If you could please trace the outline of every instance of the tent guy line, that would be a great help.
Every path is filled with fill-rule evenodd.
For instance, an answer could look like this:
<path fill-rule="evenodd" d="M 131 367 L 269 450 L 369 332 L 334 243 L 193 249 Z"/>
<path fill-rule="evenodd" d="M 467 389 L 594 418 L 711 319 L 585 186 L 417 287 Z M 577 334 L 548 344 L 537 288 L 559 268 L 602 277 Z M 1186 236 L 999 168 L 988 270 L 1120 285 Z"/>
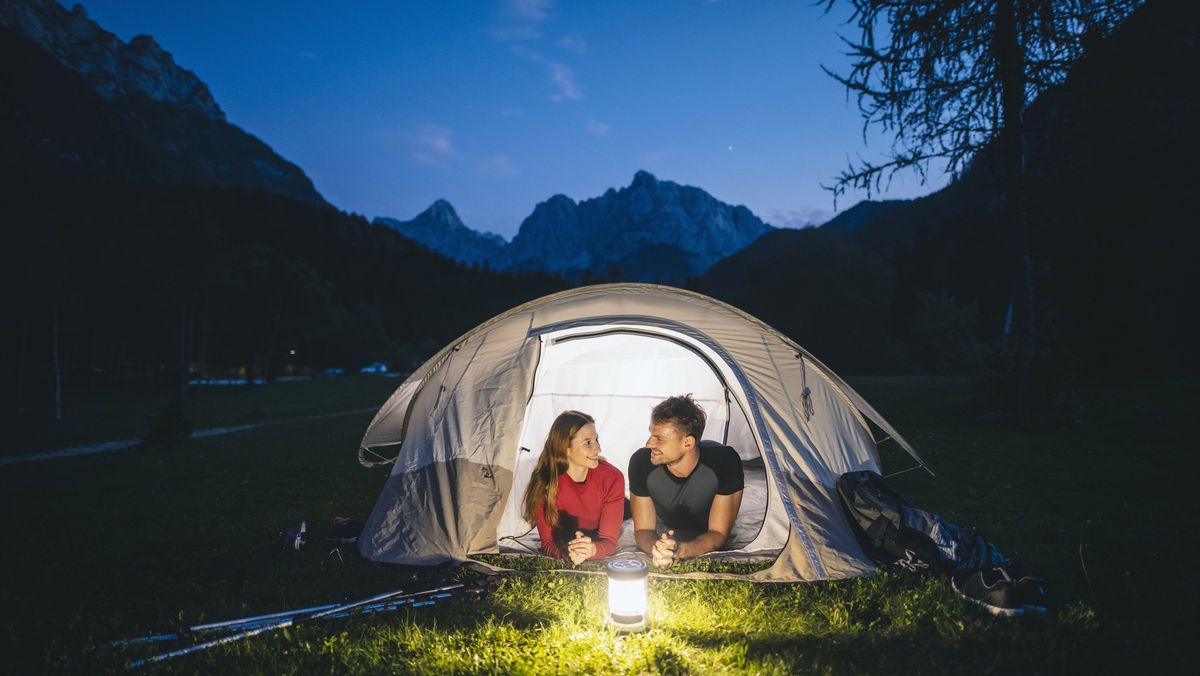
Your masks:
<path fill-rule="evenodd" d="M 119 450 L 139 446 L 143 439 L 127 439 L 72 447 L 64 449 L 22 455 L 0 456 L 0 466 L 23 463 L 57 459 Z M 279 424 L 301 422 L 377 411 L 377 407 L 370 407 L 325 414 L 320 414 L 280 420 L 195 430 L 190 434 L 190 438 L 197 439 L 243 431 Z"/>

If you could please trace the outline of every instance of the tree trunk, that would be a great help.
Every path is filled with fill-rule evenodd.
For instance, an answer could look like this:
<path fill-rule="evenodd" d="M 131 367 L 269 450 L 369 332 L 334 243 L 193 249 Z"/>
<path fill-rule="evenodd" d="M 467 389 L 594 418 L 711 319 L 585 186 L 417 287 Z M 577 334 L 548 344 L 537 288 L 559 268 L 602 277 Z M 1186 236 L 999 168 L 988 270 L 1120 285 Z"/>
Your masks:
<path fill-rule="evenodd" d="M 281 314 L 274 315 L 270 334 L 266 347 L 263 359 L 263 379 L 265 384 L 273 382 L 272 371 L 271 372 L 273 355 L 280 331 L 281 319 Z"/>
<path fill-rule="evenodd" d="M 1025 100 L 1024 58 L 1017 31 L 1018 19 L 1014 0 L 1000 0 L 997 4 L 995 47 L 998 79 L 1001 85 L 1002 113 L 1000 177 L 1003 193 L 1002 217 L 1007 227 L 1008 257 L 1008 279 L 1012 324 L 1008 339 L 1013 358 L 1012 406 L 1018 421 L 1023 421 L 1028 412 L 1029 384 L 1035 344 L 1034 293 L 1030 255 L 1029 228 L 1024 202 L 1023 111 Z"/>
<path fill-rule="evenodd" d="M 210 330 L 207 309 L 201 308 L 198 313 L 198 318 L 196 322 L 197 328 L 197 336 L 198 346 L 195 350 L 197 359 L 199 373 L 202 378 L 207 378 L 209 374 L 207 370 L 207 356 L 209 345 L 209 332 Z"/>
<path fill-rule="evenodd" d="M 16 351 L 14 403 L 19 407 L 24 400 L 25 386 L 25 364 L 27 357 L 27 351 L 29 327 L 28 315 L 26 314 L 21 317 L 21 327 L 18 340 L 19 340 L 18 347 Z"/>
<path fill-rule="evenodd" d="M 182 405 L 186 397 L 188 381 L 189 338 L 190 334 L 188 306 L 186 302 L 181 302 L 179 307 L 178 328 L 178 353 L 176 390 L 175 394 L 177 403 Z"/>
<path fill-rule="evenodd" d="M 95 382 L 98 376 L 99 370 L 97 362 L 97 344 L 98 340 L 97 335 L 97 328 L 99 323 L 94 314 L 91 316 L 90 329 L 90 355 L 88 373 L 88 389 L 89 393 L 94 392 L 95 388 Z"/>
<path fill-rule="evenodd" d="M 57 303 L 55 303 L 52 310 L 52 357 L 54 384 L 54 405 L 55 419 L 60 422 L 63 418 L 62 411 L 62 385 L 61 370 L 59 348 L 59 312 Z"/>

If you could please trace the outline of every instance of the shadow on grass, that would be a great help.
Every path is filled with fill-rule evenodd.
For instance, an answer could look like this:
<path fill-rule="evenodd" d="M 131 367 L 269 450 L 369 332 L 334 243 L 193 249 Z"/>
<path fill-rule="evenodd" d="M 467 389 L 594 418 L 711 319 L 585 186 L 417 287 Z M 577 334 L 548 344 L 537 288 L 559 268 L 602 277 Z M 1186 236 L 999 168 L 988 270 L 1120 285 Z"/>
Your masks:
<path fill-rule="evenodd" d="M 681 642 L 705 650 L 727 649 L 732 645 L 743 647 L 747 663 L 779 662 L 793 669 L 840 673 L 1126 673 L 1153 663 L 1161 663 L 1162 653 L 1145 645 L 1135 645 L 1128 640 L 1101 632 L 1078 632 L 1063 628 L 1044 618 L 1032 618 L 1024 621 L 996 620 L 992 631 L 964 630 L 958 633 L 943 633 L 930 627 L 899 632 L 861 627 L 815 635 L 776 635 L 755 633 L 688 631 L 674 632 Z"/>

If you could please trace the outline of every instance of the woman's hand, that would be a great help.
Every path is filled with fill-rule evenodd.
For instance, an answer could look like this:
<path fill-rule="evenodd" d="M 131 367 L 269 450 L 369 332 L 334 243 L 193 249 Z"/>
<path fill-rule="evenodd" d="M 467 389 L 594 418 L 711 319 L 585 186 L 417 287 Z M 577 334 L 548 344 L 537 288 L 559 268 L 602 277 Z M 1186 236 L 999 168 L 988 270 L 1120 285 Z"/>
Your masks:
<path fill-rule="evenodd" d="M 576 531 L 575 538 L 568 543 L 568 555 L 573 564 L 577 565 L 593 557 L 596 552 L 596 547 L 591 538 L 586 536 L 580 531 Z"/>

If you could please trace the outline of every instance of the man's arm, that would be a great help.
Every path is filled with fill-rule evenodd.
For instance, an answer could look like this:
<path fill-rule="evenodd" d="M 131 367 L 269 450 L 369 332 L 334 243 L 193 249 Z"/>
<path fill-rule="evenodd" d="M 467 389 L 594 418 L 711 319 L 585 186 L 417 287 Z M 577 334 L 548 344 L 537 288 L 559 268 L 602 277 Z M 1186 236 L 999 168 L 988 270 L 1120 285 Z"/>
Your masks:
<path fill-rule="evenodd" d="M 709 513 L 708 530 L 696 538 L 686 542 L 680 542 L 677 547 L 676 558 L 689 558 L 697 556 L 716 550 L 726 542 L 740 508 L 743 491 L 741 490 L 729 495 L 715 495 Z"/>
<path fill-rule="evenodd" d="M 656 526 L 656 510 L 652 499 L 648 496 L 639 496 L 630 492 L 630 499 L 635 535 L 635 541 L 639 549 L 645 553 L 652 554 L 652 550 L 657 539 Z"/>

